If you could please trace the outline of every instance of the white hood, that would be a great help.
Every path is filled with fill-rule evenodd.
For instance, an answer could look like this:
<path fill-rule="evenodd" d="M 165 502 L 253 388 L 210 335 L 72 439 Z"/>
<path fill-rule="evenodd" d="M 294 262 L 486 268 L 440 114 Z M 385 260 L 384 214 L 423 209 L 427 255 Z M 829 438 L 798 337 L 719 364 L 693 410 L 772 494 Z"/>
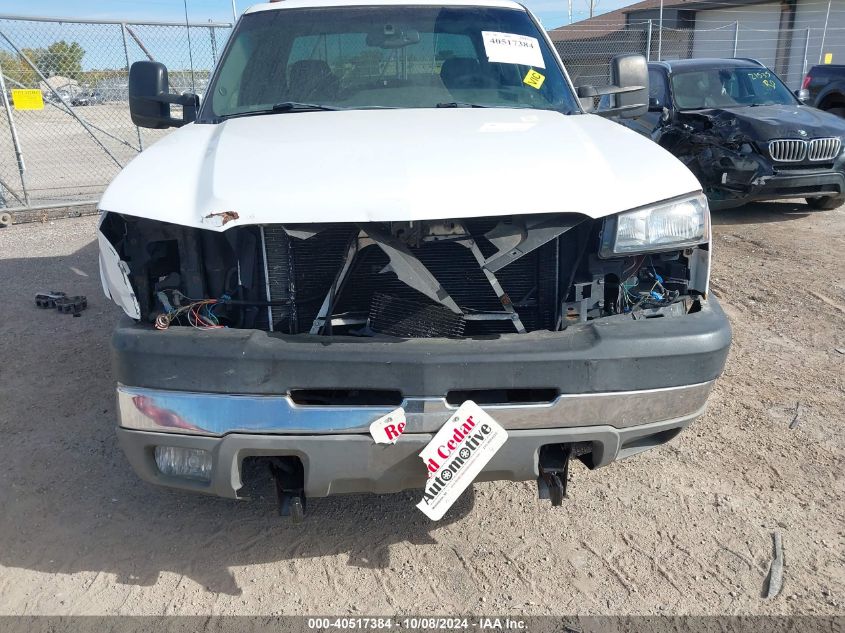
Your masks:
<path fill-rule="evenodd" d="M 191 124 L 165 137 L 133 160 L 110 184 L 99 205 L 103 210 L 221 231 L 242 224 L 389 221 L 543 213 L 577 212 L 596 218 L 699 190 L 701 186 L 688 169 L 658 145 L 628 129 L 594 115 L 563 115 L 550 110 L 463 109 L 416 109 L 303 112 L 236 118 L 217 125 Z"/>

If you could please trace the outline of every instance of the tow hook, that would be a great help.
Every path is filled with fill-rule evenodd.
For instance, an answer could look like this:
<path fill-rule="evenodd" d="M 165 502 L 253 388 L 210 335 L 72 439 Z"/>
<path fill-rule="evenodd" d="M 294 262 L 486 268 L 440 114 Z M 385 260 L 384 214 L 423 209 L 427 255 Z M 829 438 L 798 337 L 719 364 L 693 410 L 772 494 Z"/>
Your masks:
<path fill-rule="evenodd" d="M 292 523 L 299 524 L 304 520 L 306 505 L 306 500 L 304 492 L 304 470 L 300 460 L 293 458 L 272 458 L 268 464 L 276 485 L 279 514 L 284 517 L 290 517 Z"/>
<path fill-rule="evenodd" d="M 550 499 L 552 506 L 561 506 L 563 501 L 567 496 L 567 485 L 570 459 L 572 451 L 571 446 L 567 444 L 542 445 L 539 454 L 539 462 L 538 493 L 540 499 Z"/>

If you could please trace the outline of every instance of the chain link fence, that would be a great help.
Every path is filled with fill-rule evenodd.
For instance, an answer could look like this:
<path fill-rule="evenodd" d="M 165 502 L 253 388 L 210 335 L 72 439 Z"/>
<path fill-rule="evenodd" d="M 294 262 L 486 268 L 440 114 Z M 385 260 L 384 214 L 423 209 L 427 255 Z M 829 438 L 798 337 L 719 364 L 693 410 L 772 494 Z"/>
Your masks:
<path fill-rule="evenodd" d="M 129 160 L 167 131 L 140 129 L 131 123 L 128 106 L 128 69 L 137 60 L 159 60 L 168 67 L 171 91 L 203 93 L 213 66 L 231 30 L 231 24 L 136 23 L 0 17 L 0 70 L 2 74 L 0 101 L 0 208 L 35 208 L 95 202 L 108 183 Z M 38 91 L 32 109 L 21 109 L 24 94 L 18 90 Z"/>
<path fill-rule="evenodd" d="M 623 27 L 594 25 L 551 32 L 552 39 L 575 85 L 601 85 L 609 82 L 609 61 L 616 55 L 624 53 L 641 53 L 651 61 L 704 58 L 746 57 L 756 59 L 776 72 L 793 89 L 799 89 L 803 78 L 811 66 L 830 60 L 845 61 L 845 28 L 817 28 L 767 29 L 757 28 L 753 23 L 745 25 L 739 21 L 714 28 L 659 28 L 656 21 L 649 21 L 627 24 Z"/>

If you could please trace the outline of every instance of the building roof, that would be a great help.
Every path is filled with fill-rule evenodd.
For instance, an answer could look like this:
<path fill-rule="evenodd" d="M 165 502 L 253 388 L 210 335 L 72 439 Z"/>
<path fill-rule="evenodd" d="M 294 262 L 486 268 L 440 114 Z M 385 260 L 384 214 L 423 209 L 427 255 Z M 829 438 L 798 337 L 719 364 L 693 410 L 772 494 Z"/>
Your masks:
<path fill-rule="evenodd" d="M 643 0 L 636 3 L 568 25 L 563 25 L 548 31 L 552 41 L 582 40 L 605 36 L 625 29 L 628 24 L 628 14 L 650 10 L 659 9 L 662 0 Z M 764 2 L 769 2 L 773 0 L 726 0 L 715 3 L 711 0 L 663 0 L 663 9 L 709 10 L 720 9 L 730 6 L 752 5 Z"/>

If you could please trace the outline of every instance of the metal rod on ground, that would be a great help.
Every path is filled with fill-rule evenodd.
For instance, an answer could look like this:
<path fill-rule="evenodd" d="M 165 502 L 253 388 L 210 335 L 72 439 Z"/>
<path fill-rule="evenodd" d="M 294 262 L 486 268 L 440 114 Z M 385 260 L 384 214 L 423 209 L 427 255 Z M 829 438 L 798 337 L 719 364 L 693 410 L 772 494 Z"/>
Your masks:
<path fill-rule="evenodd" d="M 125 55 L 127 76 L 127 82 L 130 70 L 130 61 L 126 36 L 126 25 L 122 22 L 120 26 L 121 30 L 122 40 Z M 139 151 L 143 151 L 143 142 L 140 127 L 136 126 L 137 137 L 139 144 Z"/>
<path fill-rule="evenodd" d="M 819 58 L 819 64 L 821 64 L 823 60 L 824 52 L 824 48 L 829 20 L 832 0 L 829 0 L 827 10 L 820 47 Z"/>
<path fill-rule="evenodd" d="M 662 61 L 662 43 L 663 21 L 663 15 L 664 5 L 663 0 L 660 0 L 659 16 L 659 20 L 658 49 L 658 56 L 657 61 Z"/>
<path fill-rule="evenodd" d="M 652 33 L 652 21 L 650 18 L 648 21 L 648 29 L 646 49 L 646 55 L 647 61 L 651 61 L 651 55 Z"/>
<path fill-rule="evenodd" d="M 135 33 L 128 25 L 123 25 L 126 31 L 133 39 L 139 47 L 144 53 L 150 61 L 156 61 L 153 56 L 141 40 Z"/>
<path fill-rule="evenodd" d="M 19 175 L 23 192 L 25 204 L 29 206 L 29 197 L 25 174 L 26 169 L 22 151 L 11 109 L 1 66 L 0 69 L 0 93 L 9 123 L 11 136 L 18 165 Z M 14 196 L 14 191 L 9 190 Z"/>
<path fill-rule="evenodd" d="M 740 25 L 739 21 L 735 21 L 735 31 L 733 51 L 733 57 L 736 58 L 738 49 L 738 42 Z"/>
<path fill-rule="evenodd" d="M 47 79 L 37 66 L 10 40 L 2 30 L 0 30 L 0 35 L 18 55 L 38 76 L 41 80 L 48 88 L 59 102 L 63 104 L 67 112 L 73 116 L 82 126 L 100 147 L 115 163 L 118 167 L 122 168 L 123 166 L 95 134 L 85 121 L 78 116 L 50 84 Z"/>

